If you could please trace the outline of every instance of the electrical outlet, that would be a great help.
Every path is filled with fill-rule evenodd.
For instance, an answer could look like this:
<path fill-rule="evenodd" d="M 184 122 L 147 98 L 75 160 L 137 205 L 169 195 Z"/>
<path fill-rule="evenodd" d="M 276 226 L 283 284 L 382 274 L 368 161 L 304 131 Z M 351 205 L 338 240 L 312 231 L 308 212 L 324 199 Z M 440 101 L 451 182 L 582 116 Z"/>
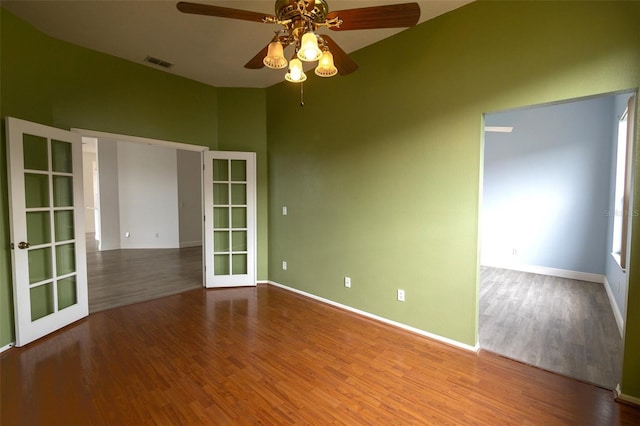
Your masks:
<path fill-rule="evenodd" d="M 397 300 L 403 302 L 405 301 L 405 290 L 401 289 L 398 289 L 397 292 Z"/>
<path fill-rule="evenodd" d="M 351 281 L 350 277 L 345 277 L 344 280 L 344 286 L 348 288 L 352 287 L 351 286 Z"/>
<path fill-rule="evenodd" d="M 283 270 L 287 270 L 287 263 L 288 262 L 284 261 L 282 263 L 282 268 Z"/>
<path fill-rule="evenodd" d="M 286 206 L 283 206 L 282 209 L 282 215 L 285 216 L 288 214 L 288 211 Z"/>
<path fill-rule="evenodd" d="M 512 248 L 512 255 L 514 256 L 518 256 L 518 249 L 516 248 Z"/>

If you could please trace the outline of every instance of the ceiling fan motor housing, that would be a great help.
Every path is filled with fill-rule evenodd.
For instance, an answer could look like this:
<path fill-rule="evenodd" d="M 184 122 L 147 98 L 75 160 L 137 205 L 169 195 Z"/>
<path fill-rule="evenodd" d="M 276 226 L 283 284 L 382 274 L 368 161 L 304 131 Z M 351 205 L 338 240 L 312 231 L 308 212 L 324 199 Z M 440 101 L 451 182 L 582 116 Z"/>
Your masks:
<path fill-rule="evenodd" d="M 313 23 L 322 23 L 324 22 L 329 11 L 328 3 L 324 0 L 276 0 L 275 5 L 275 13 L 279 21 L 292 20 L 299 20 L 301 16 L 299 8 L 299 2 L 305 3 L 306 15 L 310 17 Z M 310 8 L 312 4 L 314 8 Z"/>

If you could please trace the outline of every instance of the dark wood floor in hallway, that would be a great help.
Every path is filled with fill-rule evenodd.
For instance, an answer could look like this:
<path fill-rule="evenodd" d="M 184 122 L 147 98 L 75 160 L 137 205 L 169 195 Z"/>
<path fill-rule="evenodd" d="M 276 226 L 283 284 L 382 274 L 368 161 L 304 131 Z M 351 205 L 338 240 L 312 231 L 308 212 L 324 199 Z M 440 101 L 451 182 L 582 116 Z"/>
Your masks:
<path fill-rule="evenodd" d="M 273 286 L 261 285 L 256 288 L 208 290 L 197 289 L 143 303 L 101 311 L 27 347 L 11 349 L 0 356 L 2 404 L 0 423 L 4 426 L 21 425 L 63 425 L 314 424 L 438 424 L 483 424 L 492 425 L 523 424 L 611 425 L 640 423 L 640 409 L 616 403 L 609 391 L 484 352 L 477 354 L 453 347 L 320 303 Z"/>

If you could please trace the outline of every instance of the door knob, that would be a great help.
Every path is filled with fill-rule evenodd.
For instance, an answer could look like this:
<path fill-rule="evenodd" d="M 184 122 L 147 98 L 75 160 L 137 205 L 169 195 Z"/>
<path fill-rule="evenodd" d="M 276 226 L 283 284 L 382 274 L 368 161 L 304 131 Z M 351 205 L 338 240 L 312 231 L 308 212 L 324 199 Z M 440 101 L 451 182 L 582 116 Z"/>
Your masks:
<path fill-rule="evenodd" d="M 30 244 L 27 242 L 22 242 L 18 243 L 18 248 L 21 249 L 26 249 L 30 247 Z"/>

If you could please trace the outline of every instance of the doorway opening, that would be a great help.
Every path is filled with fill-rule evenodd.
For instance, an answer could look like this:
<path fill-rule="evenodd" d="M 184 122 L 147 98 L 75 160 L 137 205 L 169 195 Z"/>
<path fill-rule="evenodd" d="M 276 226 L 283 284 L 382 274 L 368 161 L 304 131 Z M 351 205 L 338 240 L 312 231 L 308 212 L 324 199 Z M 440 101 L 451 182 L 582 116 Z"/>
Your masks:
<path fill-rule="evenodd" d="M 620 267 L 613 252 L 615 199 L 619 123 L 634 90 L 587 98 L 485 114 L 481 227 L 481 257 L 479 317 L 479 343 L 481 348 L 536 366 L 611 389 L 616 387 L 620 377 L 629 270 Z M 625 234 L 629 236 L 632 216 L 625 212 L 628 224 Z"/>
<path fill-rule="evenodd" d="M 205 148 L 157 143 L 88 136 L 83 138 L 83 155 L 89 303 L 89 312 L 95 312 L 203 287 L 202 218 L 202 152 Z"/>

